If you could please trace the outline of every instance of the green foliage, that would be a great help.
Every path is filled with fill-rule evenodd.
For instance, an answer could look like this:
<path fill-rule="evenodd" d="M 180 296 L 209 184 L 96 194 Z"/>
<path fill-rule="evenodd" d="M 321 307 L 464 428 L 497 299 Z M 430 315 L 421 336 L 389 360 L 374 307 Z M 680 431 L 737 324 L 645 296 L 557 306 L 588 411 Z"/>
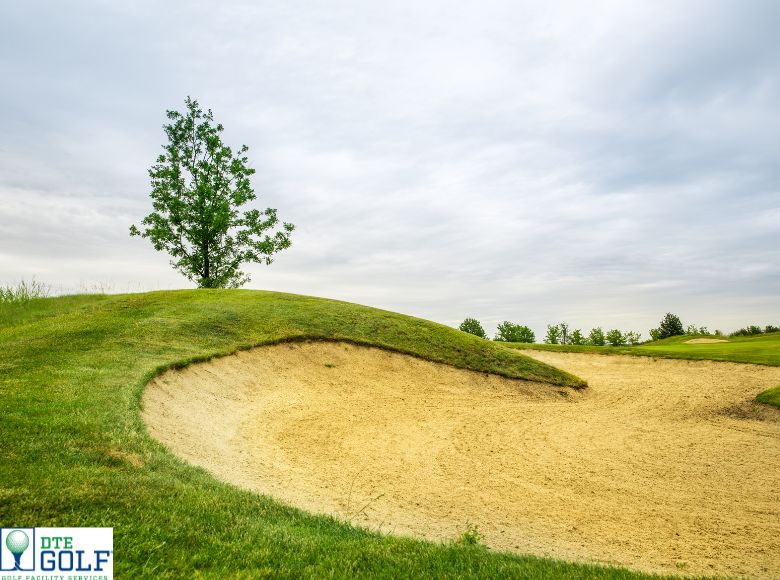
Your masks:
<path fill-rule="evenodd" d="M 456 542 L 457 544 L 465 546 L 478 546 L 482 537 L 477 526 L 467 522 L 466 530 L 460 534 Z"/>
<path fill-rule="evenodd" d="M 248 166 L 247 145 L 234 152 L 221 141 L 222 124 L 214 124 L 212 112 L 200 109 L 198 102 L 187 97 L 185 113 L 166 111 L 171 123 L 163 126 L 169 142 L 149 172 L 152 186 L 151 197 L 154 211 L 142 219 L 143 229 L 131 225 L 130 235 L 149 238 L 156 251 L 166 251 L 172 258 L 171 265 L 201 288 L 236 288 L 249 281 L 249 276 L 240 269 L 244 263 L 272 263 L 272 256 L 290 246 L 290 235 L 294 228 L 293 224 L 283 223 L 280 231 L 270 232 L 278 223 L 276 209 L 238 211 L 243 206 L 256 198 L 249 178 L 256 171 Z"/>
<path fill-rule="evenodd" d="M 34 299 L 47 297 L 50 292 L 50 287 L 34 279 L 28 282 L 23 280 L 15 285 L 0 286 L 0 305 L 24 303 Z"/>
<path fill-rule="evenodd" d="M 479 321 L 473 318 L 467 318 L 458 326 L 459 330 L 479 337 L 487 340 L 487 336 L 484 329 Z"/>
<path fill-rule="evenodd" d="M 575 329 L 571 335 L 571 345 L 581 345 L 586 344 L 587 339 L 582 333 L 580 329 Z"/>
<path fill-rule="evenodd" d="M 606 341 L 612 346 L 622 346 L 626 344 L 626 340 L 623 334 L 619 329 L 613 329 L 608 331 L 605 337 Z"/>
<path fill-rule="evenodd" d="M 569 324 L 564 321 L 558 324 L 559 334 L 559 338 L 560 344 L 571 344 L 571 336 L 569 328 Z"/>
<path fill-rule="evenodd" d="M 710 334 L 706 326 L 698 327 L 692 324 L 685 329 L 685 334 L 690 335 L 708 335 Z"/>
<path fill-rule="evenodd" d="M 544 342 L 548 344 L 559 344 L 561 336 L 560 329 L 558 325 L 549 325 L 548 323 Z"/>
<path fill-rule="evenodd" d="M 650 334 L 653 340 L 659 340 L 671 337 L 686 334 L 682 323 L 679 317 L 671 313 L 667 313 L 661 321 L 658 328 L 650 330 Z"/>
<path fill-rule="evenodd" d="M 630 345 L 638 345 L 641 341 L 641 333 L 633 331 L 629 331 L 623 334 L 626 343 Z"/>
<path fill-rule="evenodd" d="M 780 331 L 780 328 L 770 324 L 763 329 L 756 325 L 750 325 L 744 328 L 742 328 L 730 334 L 731 337 L 746 336 L 752 336 L 759 335 L 763 333 L 769 333 L 776 332 Z"/>
<path fill-rule="evenodd" d="M 497 325 L 497 333 L 494 339 L 495 341 L 525 343 L 531 343 L 535 342 L 535 334 L 528 326 L 516 324 L 506 321 L 505 321 Z"/>
<path fill-rule="evenodd" d="M 601 327 L 594 327 L 590 332 L 588 338 L 588 344 L 594 346 L 605 346 L 605 336 L 604 332 Z"/>

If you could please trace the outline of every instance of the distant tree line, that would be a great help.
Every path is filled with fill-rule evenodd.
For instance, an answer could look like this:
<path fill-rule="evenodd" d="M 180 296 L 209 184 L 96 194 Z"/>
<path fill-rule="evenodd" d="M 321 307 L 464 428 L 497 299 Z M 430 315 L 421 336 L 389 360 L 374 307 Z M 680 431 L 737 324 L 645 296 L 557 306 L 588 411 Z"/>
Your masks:
<path fill-rule="evenodd" d="M 607 345 L 614 346 L 637 345 L 641 343 L 641 333 L 633 331 L 622 331 L 614 328 L 605 332 L 601 327 L 592 328 L 586 336 L 581 329 L 571 329 L 568 323 L 563 322 L 556 324 L 548 324 L 543 343 L 550 344 L 603 346 Z M 650 330 L 649 334 L 652 341 L 683 335 L 700 336 L 724 336 L 720 329 L 710 333 L 707 327 L 690 324 L 685 328 L 679 316 L 671 313 L 666 313 L 657 327 Z M 530 327 L 506 321 L 498 324 L 493 341 L 521 343 L 535 343 L 535 333 Z M 480 322 L 474 318 L 466 318 L 459 326 L 460 330 L 488 340 L 486 332 Z M 733 332 L 730 336 L 747 336 L 780 331 L 780 327 L 770 325 L 763 327 L 751 325 Z"/>
<path fill-rule="evenodd" d="M 767 333 L 780 332 L 780 327 L 769 324 L 762 329 L 761 327 L 755 325 L 751 325 L 740 329 L 730 334 L 730 336 L 734 337 L 741 336 L 749 336 Z"/>

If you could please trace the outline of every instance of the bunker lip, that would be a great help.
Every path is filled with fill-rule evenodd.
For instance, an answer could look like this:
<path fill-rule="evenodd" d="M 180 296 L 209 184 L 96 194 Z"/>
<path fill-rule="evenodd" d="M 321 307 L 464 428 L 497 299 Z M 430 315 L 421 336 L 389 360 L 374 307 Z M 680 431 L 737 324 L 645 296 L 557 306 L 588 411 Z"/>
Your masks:
<path fill-rule="evenodd" d="M 180 456 L 227 482 L 268 495 L 311 512 L 330 514 L 373 529 L 437 540 L 451 540 L 470 523 L 476 524 L 491 548 L 576 560 L 624 565 L 645 571 L 778 577 L 780 566 L 780 464 L 776 444 L 780 437 L 780 420 L 757 421 L 724 412 L 780 380 L 779 368 L 740 364 L 535 351 L 524 353 L 585 378 L 592 388 L 582 391 L 485 375 L 382 350 L 348 344 L 314 342 L 263 347 L 166 373 L 151 382 L 143 395 L 143 417 L 151 434 Z"/>

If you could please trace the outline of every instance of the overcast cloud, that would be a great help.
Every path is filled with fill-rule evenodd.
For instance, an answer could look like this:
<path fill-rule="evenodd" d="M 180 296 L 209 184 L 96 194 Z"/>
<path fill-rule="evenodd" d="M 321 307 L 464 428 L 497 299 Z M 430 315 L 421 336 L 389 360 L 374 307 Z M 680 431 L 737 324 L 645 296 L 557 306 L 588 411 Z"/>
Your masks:
<path fill-rule="evenodd" d="M 120 291 L 190 286 L 146 240 L 129 237 L 127 228 L 150 210 L 147 170 L 162 146 L 164 113 L 192 94 L 224 124 L 227 143 L 249 145 L 259 206 L 278 207 L 280 217 L 297 225 L 292 246 L 270 267 L 252 266 L 252 287 L 339 298 L 454 324 L 469 315 L 481 319 L 490 330 L 504 318 L 533 326 L 540 335 L 546 323 L 564 320 L 584 329 L 597 325 L 647 331 L 669 309 L 689 322 L 729 331 L 748 323 L 780 323 L 780 5 L 776 1 L 563 2 L 480 1 L 174 2 L 26 2 L 1 5 L 0 11 L 0 283 L 36 277 L 66 291 L 98 283 Z"/>

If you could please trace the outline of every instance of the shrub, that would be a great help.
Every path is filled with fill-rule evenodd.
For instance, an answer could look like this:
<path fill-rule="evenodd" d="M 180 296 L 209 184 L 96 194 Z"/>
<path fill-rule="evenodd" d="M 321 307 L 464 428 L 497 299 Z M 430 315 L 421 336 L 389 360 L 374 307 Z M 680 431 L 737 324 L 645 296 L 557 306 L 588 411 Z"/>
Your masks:
<path fill-rule="evenodd" d="M 504 321 L 497 326 L 497 333 L 494 340 L 499 341 L 508 342 L 531 343 L 535 342 L 535 333 L 527 326 L 515 324 L 508 321 Z"/>
<path fill-rule="evenodd" d="M 559 340 L 561 335 L 560 329 L 558 325 L 551 325 L 547 324 L 547 330 L 544 341 L 548 344 L 559 344 Z"/>
<path fill-rule="evenodd" d="M 586 338 L 582 334 L 580 329 L 575 329 L 571 335 L 571 344 L 576 345 L 582 345 L 586 343 Z"/>
<path fill-rule="evenodd" d="M 682 323 L 679 317 L 671 313 L 667 313 L 661 321 L 658 328 L 650 331 L 651 336 L 653 340 L 657 340 L 685 334 L 685 331 Z"/>
<path fill-rule="evenodd" d="M 484 339 L 488 338 L 480 322 L 473 318 L 466 318 L 460 325 L 458 328 L 462 331 L 479 337 Z"/>
<path fill-rule="evenodd" d="M 591 329 L 588 338 L 588 344 L 596 346 L 605 346 L 605 336 L 603 330 L 599 327 Z"/>

